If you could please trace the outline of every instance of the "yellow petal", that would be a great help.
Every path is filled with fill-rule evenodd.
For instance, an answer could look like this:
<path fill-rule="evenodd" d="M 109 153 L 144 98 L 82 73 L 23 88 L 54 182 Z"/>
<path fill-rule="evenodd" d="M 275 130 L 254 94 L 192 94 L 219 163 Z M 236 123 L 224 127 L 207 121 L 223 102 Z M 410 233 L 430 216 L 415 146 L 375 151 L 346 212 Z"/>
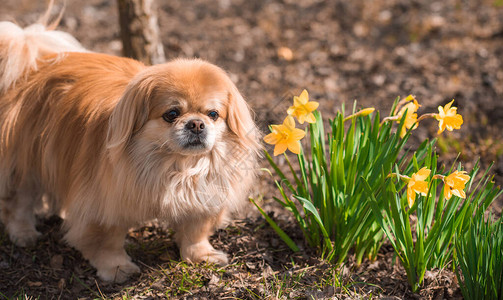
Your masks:
<path fill-rule="evenodd" d="M 287 110 L 287 114 L 290 115 L 291 115 L 295 112 L 295 108 L 294 106 L 290 106 Z"/>
<path fill-rule="evenodd" d="M 460 129 L 461 125 L 463 124 L 463 120 L 461 115 L 458 114 L 454 116 L 449 116 L 445 117 L 444 122 L 447 124 L 445 125 L 451 127 L 451 131 L 450 129 L 451 132 L 453 127 L 455 129 Z"/>
<path fill-rule="evenodd" d="M 305 114 L 299 114 L 297 117 L 297 119 L 300 124 L 304 124 L 306 116 Z"/>
<path fill-rule="evenodd" d="M 421 106 L 415 98 L 413 101 L 415 107 L 415 111 L 417 111 Z"/>
<path fill-rule="evenodd" d="M 409 94 L 405 99 L 405 101 L 410 101 L 415 100 L 415 97 L 413 95 Z"/>
<path fill-rule="evenodd" d="M 301 112 L 297 107 L 292 114 L 289 116 L 294 117 L 298 119 L 300 115 L 301 117 L 302 113 Z"/>
<path fill-rule="evenodd" d="M 413 129 L 415 129 L 417 126 L 416 121 L 417 123 L 417 115 L 418 114 L 414 113 L 410 115 L 407 112 L 407 115 L 404 121 L 404 126 L 408 129 L 414 127 Z"/>
<path fill-rule="evenodd" d="M 444 106 L 444 111 L 447 112 L 451 107 L 454 101 L 454 98 L 453 100 Z"/>
<path fill-rule="evenodd" d="M 464 199 L 465 197 L 466 199 L 466 195 L 465 192 L 461 189 L 452 189 L 452 194 L 453 194 L 459 197 Z"/>
<path fill-rule="evenodd" d="M 278 134 L 274 133 L 270 133 L 264 137 L 264 141 L 269 144 L 277 144 L 279 142 L 280 138 Z"/>
<path fill-rule="evenodd" d="M 465 183 L 470 180 L 470 176 L 468 175 L 466 175 L 466 171 L 462 171 L 458 173 L 456 177 L 461 181 L 463 181 Z"/>
<path fill-rule="evenodd" d="M 305 118 L 306 122 L 311 123 L 316 123 L 316 119 L 313 113 L 309 113 Z"/>
<path fill-rule="evenodd" d="M 290 136 L 292 139 L 297 140 L 297 141 L 302 139 L 306 134 L 307 133 L 303 130 L 296 128 L 291 132 Z"/>
<path fill-rule="evenodd" d="M 288 147 L 286 143 L 280 143 L 276 144 L 276 145 L 274 149 L 274 156 L 276 156 L 283 153 L 287 150 L 287 146 Z"/>
<path fill-rule="evenodd" d="M 430 175 L 431 171 L 427 167 L 423 167 L 415 174 L 416 176 L 416 180 L 424 180 Z"/>
<path fill-rule="evenodd" d="M 424 181 L 416 181 L 413 187 L 414 191 L 417 193 L 421 193 L 422 195 L 426 195 L 428 190 L 428 183 Z"/>
<path fill-rule="evenodd" d="M 289 130 L 293 129 L 294 127 L 295 129 L 295 122 L 292 116 L 290 116 L 290 115 L 286 117 L 283 123 L 284 126 Z"/>
<path fill-rule="evenodd" d="M 405 126 L 402 126 L 400 134 L 401 139 L 402 138 L 406 135 L 407 129 Z"/>
<path fill-rule="evenodd" d="M 302 103 L 302 99 L 298 98 L 300 97 L 294 96 L 293 100 L 294 102 L 294 107 L 298 107 L 303 105 L 305 103 Z"/>
<path fill-rule="evenodd" d="M 445 123 L 443 119 L 440 119 L 439 122 L 438 127 L 439 125 L 439 131 L 438 129 L 437 134 L 441 134 L 444 130 L 445 132 L 446 127 Z"/>
<path fill-rule="evenodd" d="M 444 198 L 448 200 L 452 197 L 452 194 L 451 189 L 448 185 L 444 185 Z"/>
<path fill-rule="evenodd" d="M 398 114 L 399 119 L 401 119 L 402 118 L 404 113 L 407 112 L 407 114 L 406 118 L 416 112 L 419 106 L 417 103 L 417 101 L 414 101 L 414 103 L 409 103 L 402 107 L 399 113 Z"/>
<path fill-rule="evenodd" d="M 305 88 L 301 93 L 299 97 L 299 99 L 302 104 L 306 104 L 309 100 L 309 96 L 307 91 Z"/>
<path fill-rule="evenodd" d="M 300 152 L 300 142 L 298 141 L 294 141 L 288 144 L 288 148 L 292 153 L 299 154 Z"/>
<path fill-rule="evenodd" d="M 463 181 L 467 182 L 470 178 L 470 176 L 466 175 L 466 171 L 459 171 L 457 170 L 452 173 L 444 178 L 444 182 L 449 185 L 452 186 L 453 186 L 457 183 L 455 182 Z"/>
<path fill-rule="evenodd" d="M 315 110 L 319 107 L 319 103 L 314 101 L 311 101 L 307 103 L 304 105 L 304 107 L 308 112 L 311 112 Z"/>
<path fill-rule="evenodd" d="M 453 117 L 457 115 L 457 108 L 455 107 L 453 107 L 449 109 L 446 113 L 446 117 Z"/>
<path fill-rule="evenodd" d="M 415 196 L 416 198 L 415 192 L 410 188 L 408 188 L 407 191 L 407 199 L 409 207 L 412 207 L 415 201 Z"/>
<path fill-rule="evenodd" d="M 404 120 L 404 126 L 403 124 L 401 131 L 400 136 L 402 139 L 405 135 L 408 129 L 412 128 L 413 129 L 417 128 L 417 114 L 414 113 L 409 115 L 408 111 L 407 114 Z"/>

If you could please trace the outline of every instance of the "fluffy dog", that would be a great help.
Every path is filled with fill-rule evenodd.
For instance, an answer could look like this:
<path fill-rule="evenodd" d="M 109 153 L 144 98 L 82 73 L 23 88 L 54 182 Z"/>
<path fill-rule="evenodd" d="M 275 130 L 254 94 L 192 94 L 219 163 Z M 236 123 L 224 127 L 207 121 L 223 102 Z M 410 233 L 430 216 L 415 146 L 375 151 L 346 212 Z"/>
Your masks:
<path fill-rule="evenodd" d="M 147 66 L 135 60 L 90 52 L 86 50 L 69 34 L 38 24 L 23 29 L 10 22 L 0 22 L 0 175 L 1 217 L 11 241 L 20 246 L 33 245 L 39 235 L 35 227 L 34 209 L 43 197 L 49 199 L 53 210 L 64 217 L 65 240 L 82 253 L 97 270 L 98 275 L 102 280 L 121 282 L 140 270 L 126 253 L 123 246 L 128 229 L 151 219 L 167 221 L 174 230 L 182 259 L 192 262 L 206 261 L 222 265 L 228 262 L 227 256 L 210 245 L 209 237 L 231 212 L 235 211 L 243 204 L 254 178 L 260 145 L 259 134 L 247 104 L 236 87 L 221 68 L 199 59 L 178 59 L 161 65 Z"/>

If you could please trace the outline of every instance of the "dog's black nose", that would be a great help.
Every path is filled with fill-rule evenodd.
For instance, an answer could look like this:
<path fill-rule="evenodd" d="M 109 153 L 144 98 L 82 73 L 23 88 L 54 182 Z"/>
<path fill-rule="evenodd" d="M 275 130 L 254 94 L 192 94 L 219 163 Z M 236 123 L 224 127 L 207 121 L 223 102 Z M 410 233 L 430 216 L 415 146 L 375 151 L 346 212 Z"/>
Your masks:
<path fill-rule="evenodd" d="M 203 121 L 198 119 L 195 119 L 188 121 L 185 127 L 185 128 L 195 134 L 200 134 L 204 132 L 205 125 Z"/>

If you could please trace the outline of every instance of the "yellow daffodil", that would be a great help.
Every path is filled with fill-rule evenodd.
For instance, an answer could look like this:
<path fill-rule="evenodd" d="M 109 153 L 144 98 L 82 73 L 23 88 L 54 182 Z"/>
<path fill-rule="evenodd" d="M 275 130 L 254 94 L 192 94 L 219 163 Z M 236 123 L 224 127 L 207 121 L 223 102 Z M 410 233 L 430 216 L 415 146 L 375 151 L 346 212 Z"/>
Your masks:
<path fill-rule="evenodd" d="M 444 180 L 445 185 L 444 188 L 444 197 L 449 200 L 453 195 L 457 196 L 461 198 L 466 198 L 466 195 L 464 191 L 465 185 L 470 179 L 470 176 L 466 175 L 466 171 L 456 171 L 451 174 L 445 177 Z"/>
<path fill-rule="evenodd" d="M 407 199 L 409 207 L 412 207 L 415 201 L 416 193 L 419 193 L 423 195 L 426 195 L 428 188 L 428 184 L 425 180 L 430 174 L 431 171 L 425 167 L 424 167 L 412 175 L 407 185 Z"/>
<path fill-rule="evenodd" d="M 268 134 L 263 138 L 266 143 L 275 145 L 274 152 L 274 156 L 284 153 L 287 149 L 296 154 L 300 153 L 300 141 L 305 135 L 305 131 L 295 128 L 295 121 L 291 116 L 287 116 L 282 125 L 271 125 L 272 129 L 272 133 Z"/>
<path fill-rule="evenodd" d="M 296 117 L 299 123 L 302 124 L 305 122 L 311 123 L 315 123 L 316 121 L 314 114 L 312 112 L 318 109 L 319 103 L 313 101 L 309 101 L 309 96 L 307 90 L 303 90 L 299 97 L 295 96 L 293 99 L 294 103 L 292 107 L 288 108 L 287 113 L 292 116 Z"/>
<path fill-rule="evenodd" d="M 463 120 L 461 115 L 457 113 L 457 107 L 451 107 L 454 101 L 453 99 L 452 101 L 445 105 L 444 107 L 440 106 L 438 107 L 439 113 L 435 116 L 439 123 L 439 127 L 438 134 L 442 133 L 446 129 L 449 131 L 453 131 L 453 129 L 460 129 L 461 125 L 463 124 Z"/>
<path fill-rule="evenodd" d="M 402 138 L 406 135 L 407 130 L 411 128 L 414 129 L 417 127 L 417 111 L 420 106 L 416 100 L 412 98 L 413 101 L 408 103 L 403 107 L 401 109 L 398 114 L 398 121 L 399 123 L 402 118 L 404 113 L 406 112 L 406 115 L 404 121 L 404 125 L 403 125 L 400 133 L 400 137 Z"/>

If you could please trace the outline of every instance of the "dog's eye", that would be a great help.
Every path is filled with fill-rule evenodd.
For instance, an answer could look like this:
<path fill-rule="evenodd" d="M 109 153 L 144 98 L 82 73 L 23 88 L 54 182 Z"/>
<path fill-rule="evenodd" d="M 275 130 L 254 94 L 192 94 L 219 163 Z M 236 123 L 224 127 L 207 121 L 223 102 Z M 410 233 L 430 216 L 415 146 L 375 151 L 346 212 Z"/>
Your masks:
<path fill-rule="evenodd" d="M 208 115 L 211 119 L 216 120 L 218 119 L 219 115 L 217 111 L 210 111 L 208 114 Z"/>
<path fill-rule="evenodd" d="M 174 122 L 176 118 L 180 115 L 180 112 L 176 109 L 172 109 L 174 110 L 167 111 L 167 112 L 162 115 L 164 116 L 162 116 L 165 121 L 170 123 Z"/>

